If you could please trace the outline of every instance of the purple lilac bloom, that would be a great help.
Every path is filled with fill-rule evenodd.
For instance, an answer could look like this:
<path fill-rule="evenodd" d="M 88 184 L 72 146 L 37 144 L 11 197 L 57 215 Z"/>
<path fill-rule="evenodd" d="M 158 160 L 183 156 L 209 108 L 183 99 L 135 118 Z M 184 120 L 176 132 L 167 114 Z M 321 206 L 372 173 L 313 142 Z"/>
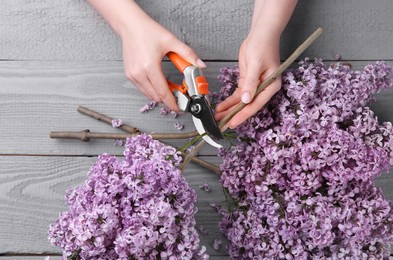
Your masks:
<path fill-rule="evenodd" d="M 219 92 L 211 92 L 210 95 L 212 106 L 221 102 L 232 93 L 237 88 L 238 80 L 238 79 L 240 75 L 240 71 L 238 66 L 228 66 L 230 67 L 225 67 L 220 70 L 220 74 L 217 78 L 219 82 L 220 82 L 222 86 Z"/>
<path fill-rule="evenodd" d="M 61 213 L 55 223 L 50 225 L 49 234 L 49 239 L 52 245 L 62 247 L 64 259 L 73 255 L 80 259 L 189 259 L 193 258 L 206 259 L 205 247 L 200 248 L 194 215 L 197 210 L 195 206 L 196 194 L 194 190 L 190 188 L 177 166 L 181 163 L 181 157 L 175 148 L 163 144 L 147 135 L 140 135 L 128 139 L 125 145 L 124 160 L 105 154 L 100 155 L 97 161 L 90 170 L 85 183 L 67 192 L 66 199 L 68 210 Z"/>
<path fill-rule="evenodd" d="M 112 127 L 117 128 L 121 126 L 122 124 L 123 126 L 123 123 L 121 119 L 114 119 L 111 121 Z"/>
<path fill-rule="evenodd" d="M 174 123 L 174 128 L 176 128 L 178 130 L 183 130 L 184 126 L 184 123 L 180 122 L 179 123 L 178 121 Z"/>
<path fill-rule="evenodd" d="M 217 252 L 220 248 L 220 247 L 222 244 L 223 243 L 222 240 L 218 239 L 214 239 L 212 245 L 212 246 Z"/>
<path fill-rule="evenodd" d="M 195 147 L 196 146 L 192 145 L 188 147 L 187 147 L 185 151 L 187 153 L 191 153 Z M 192 139 L 191 137 L 190 140 Z M 198 153 L 197 154 L 198 156 Z"/>
<path fill-rule="evenodd" d="M 117 139 L 115 141 L 115 146 L 121 147 L 124 146 L 125 142 L 125 140 Z"/>
<path fill-rule="evenodd" d="M 199 233 L 202 235 L 207 235 L 208 234 L 208 230 L 206 230 L 206 229 L 203 225 L 199 225 L 198 228 Z"/>
<path fill-rule="evenodd" d="M 140 112 L 144 113 L 145 112 L 149 112 L 149 111 L 154 109 L 157 105 L 157 102 L 153 101 L 148 101 L 148 103 L 144 105 L 144 106 L 140 108 Z"/>
<path fill-rule="evenodd" d="M 207 192 L 210 192 L 211 190 L 211 188 L 209 184 L 205 181 L 202 185 L 199 186 L 199 188 Z"/>
<path fill-rule="evenodd" d="M 165 115 L 166 115 L 171 111 L 169 109 L 162 107 L 160 110 L 160 114 L 164 116 Z"/>
<path fill-rule="evenodd" d="M 220 227 L 230 242 L 229 255 L 235 259 L 386 259 L 390 253 L 390 245 L 393 241 L 393 204 L 384 197 L 381 190 L 374 185 L 375 178 L 388 170 L 393 163 L 393 128 L 390 122 L 380 123 L 367 105 L 373 99 L 372 95 L 384 89 L 392 88 L 392 69 L 384 62 L 375 62 L 367 65 L 363 71 L 353 71 L 349 66 L 339 63 L 329 67 L 320 60 L 310 61 L 306 58 L 297 68 L 289 70 L 282 77 L 282 89 L 258 113 L 236 129 L 238 136 L 238 144 L 219 152 L 223 159 L 221 181 L 233 200 L 230 210 L 214 206 L 222 216 Z M 233 90 L 232 82 L 236 82 L 236 73 L 230 69 L 223 69 L 219 77 L 223 83 L 224 95 L 229 96 L 228 89 Z"/>

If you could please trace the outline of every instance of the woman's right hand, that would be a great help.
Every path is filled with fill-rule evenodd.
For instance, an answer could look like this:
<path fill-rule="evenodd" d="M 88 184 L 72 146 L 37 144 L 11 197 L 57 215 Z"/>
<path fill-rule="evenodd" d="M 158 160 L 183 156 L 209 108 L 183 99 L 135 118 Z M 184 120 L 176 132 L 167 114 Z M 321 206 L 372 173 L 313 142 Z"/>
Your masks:
<path fill-rule="evenodd" d="M 181 41 L 173 34 L 150 17 L 132 0 L 119 0 L 115 1 L 99 0 L 90 0 L 90 2 L 104 17 L 121 38 L 122 42 L 124 68 L 126 77 L 148 98 L 157 102 L 163 102 L 170 110 L 179 111 L 175 99 L 168 86 L 162 70 L 161 63 L 164 56 L 169 52 L 174 52 L 193 65 L 202 68 L 206 66 L 190 47 Z"/>

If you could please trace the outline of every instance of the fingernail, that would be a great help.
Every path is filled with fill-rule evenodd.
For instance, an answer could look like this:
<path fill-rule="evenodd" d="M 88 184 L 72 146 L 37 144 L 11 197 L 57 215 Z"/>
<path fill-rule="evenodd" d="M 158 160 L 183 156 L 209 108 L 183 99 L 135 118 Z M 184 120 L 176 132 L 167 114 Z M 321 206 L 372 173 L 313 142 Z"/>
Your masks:
<path fill-rule="evenodd" d="M 251 102 L 251 96 L 249 92 L 244 92 L 241 97 L 242 102 L 246 104 Z"/>
<path fill-rule="evenodd" d="M 200 59 L 197 60 L 197 64 L 200 68 L 201 67 L 205 68 L 206 66 L 206 64 Z"/>
<path fill-rule="evenodd" d="M 229 127 L 232 131 L 234 129 L 238 126 L 231 124 L 230 124 Z"/>

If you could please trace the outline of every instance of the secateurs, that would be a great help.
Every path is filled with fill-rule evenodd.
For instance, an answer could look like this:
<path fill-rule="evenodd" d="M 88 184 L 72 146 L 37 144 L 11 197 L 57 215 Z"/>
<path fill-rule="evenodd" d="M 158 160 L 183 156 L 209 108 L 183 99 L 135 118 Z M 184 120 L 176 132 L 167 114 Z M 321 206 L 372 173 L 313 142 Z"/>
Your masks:
<path fill-rule="evenodd" d="M 219 148 L 222 146 L 216 142 L 208 135 L 205 134 L 207 132 L 217 139 L 222 139 L 223 136 L 216 122 L 210 105 L 207 99 L 208 91 L 208 84 L 200 69 L 186 61 L 177 54 L 173 52 L 169 52 L 167 56 L 177 68 L 184 75 L 182 85 L 175 84 L 171 81 L 167 80 L 169 87 L 176 99 L 178 107 L 182 111 L 191 113 L 194 124 L 199 134 L 204 134 L 203 138 L 206 142 L 215 147 Z"/>

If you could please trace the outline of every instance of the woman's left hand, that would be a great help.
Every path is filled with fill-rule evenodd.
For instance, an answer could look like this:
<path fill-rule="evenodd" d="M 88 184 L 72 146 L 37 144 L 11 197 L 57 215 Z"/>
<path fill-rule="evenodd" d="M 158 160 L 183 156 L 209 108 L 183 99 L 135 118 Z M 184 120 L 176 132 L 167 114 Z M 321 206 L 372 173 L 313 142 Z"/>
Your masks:
<path fill-rule="evenodd" d="M 231 119 L 228 126 L 233 129 L 252 116 L 264 106 L 269 100 L 281 87 L 281 77 L 278 78 L 254 98 L 256 90 L 260 83 L 273 73 L 280 66 L 279 45 L 279 39 L 280 35 L 276 36 L 274 33 L 266 34 L 261 31 L 257 33 L 251 33 L 243 42 L 240 48 L 239 55 L 239 61 L 240 77 L 237 90 L 229 97 L 218 105 L 216 109 L 216 120 L 220 120 L 232 110 L 241 102 L 247 104 L 244 108 Z"/>

